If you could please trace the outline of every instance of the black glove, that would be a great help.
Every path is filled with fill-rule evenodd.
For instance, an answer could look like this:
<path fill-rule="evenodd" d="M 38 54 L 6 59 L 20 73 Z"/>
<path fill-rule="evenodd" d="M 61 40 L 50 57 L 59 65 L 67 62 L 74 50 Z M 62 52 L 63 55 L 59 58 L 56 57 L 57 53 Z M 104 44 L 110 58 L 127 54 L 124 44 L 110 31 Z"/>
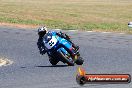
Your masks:
<path fill-rule="evenodd" d="M 70 40 L 70 36 L 69 36 L 66 34 L 65 33 L 66 39 Z"/>

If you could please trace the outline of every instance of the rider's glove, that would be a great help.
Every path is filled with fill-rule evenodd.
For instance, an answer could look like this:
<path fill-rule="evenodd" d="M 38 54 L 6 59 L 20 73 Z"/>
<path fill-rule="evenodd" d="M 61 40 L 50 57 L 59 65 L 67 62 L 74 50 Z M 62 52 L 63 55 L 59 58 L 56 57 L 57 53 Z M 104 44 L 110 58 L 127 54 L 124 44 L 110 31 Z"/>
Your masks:
<path fill-rule="evenodd" d="M 71 37 L 66 34 L 65 33 L 66 39 L 70 40 Z"/>

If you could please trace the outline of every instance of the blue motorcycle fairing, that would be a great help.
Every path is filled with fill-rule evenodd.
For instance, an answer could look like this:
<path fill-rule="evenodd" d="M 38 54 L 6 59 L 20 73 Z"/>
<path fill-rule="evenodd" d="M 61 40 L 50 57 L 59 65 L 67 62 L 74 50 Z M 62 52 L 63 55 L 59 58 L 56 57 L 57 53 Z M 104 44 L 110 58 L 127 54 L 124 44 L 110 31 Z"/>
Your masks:
<path fill-rule="evenodd" d="M 56 33 L 57 32 L 51 31 L 53 32 L 49 31 L 44 37 L 44 43 L 48 43 L 52 38 L 53 36 L 57 39 L 57 43 L 50 49 L 47 50 L 50 55 L 51 53 L 52 52 L 57 51 L 58 52 L 62 52 L 64 54 L 68 54 L 69 53 L 68 50 L 70 50 L 72 48 L 72 44 L 70 42 L 63 38 L 59 37 Z"/>

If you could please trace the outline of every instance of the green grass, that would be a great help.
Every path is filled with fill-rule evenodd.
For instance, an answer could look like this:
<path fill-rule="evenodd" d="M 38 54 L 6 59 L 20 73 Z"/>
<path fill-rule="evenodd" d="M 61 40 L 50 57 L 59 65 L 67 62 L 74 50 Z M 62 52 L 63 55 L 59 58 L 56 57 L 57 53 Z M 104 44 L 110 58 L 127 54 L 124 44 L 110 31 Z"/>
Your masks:
<path fill-rule="evenodd" d="M 97 31 L 102 31 L 121 32 L 132 33 L 132 29 L 128 28 L 127 23 L 130 21 L 132 21 L 132 8 L 131 10 L 132 4 L 132 0 L 0 0 L 0 22 L 11 23 L 21 24 L 34 25 L 45 25 L 49 27 L 50 28 L 72 29 L 84 30 Z"/>

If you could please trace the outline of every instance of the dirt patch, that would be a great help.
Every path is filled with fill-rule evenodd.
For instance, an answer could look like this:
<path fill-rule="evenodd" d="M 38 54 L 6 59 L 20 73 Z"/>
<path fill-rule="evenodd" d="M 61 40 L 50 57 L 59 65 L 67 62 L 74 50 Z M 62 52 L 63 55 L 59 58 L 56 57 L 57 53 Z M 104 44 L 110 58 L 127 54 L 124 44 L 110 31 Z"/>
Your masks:
<path fill-rule="evenodd" d="M 0 57 L 0 67 L 10 65 L 14 62 L 4 57 Z"/>
<path fill-rule="evenodd" d="M 36 28 L 40 26 L 37 25 L 29 25 L 21 24 L 9 23 L 0 23 L 0 26 L 8 26 L 21 28 Z"/>

